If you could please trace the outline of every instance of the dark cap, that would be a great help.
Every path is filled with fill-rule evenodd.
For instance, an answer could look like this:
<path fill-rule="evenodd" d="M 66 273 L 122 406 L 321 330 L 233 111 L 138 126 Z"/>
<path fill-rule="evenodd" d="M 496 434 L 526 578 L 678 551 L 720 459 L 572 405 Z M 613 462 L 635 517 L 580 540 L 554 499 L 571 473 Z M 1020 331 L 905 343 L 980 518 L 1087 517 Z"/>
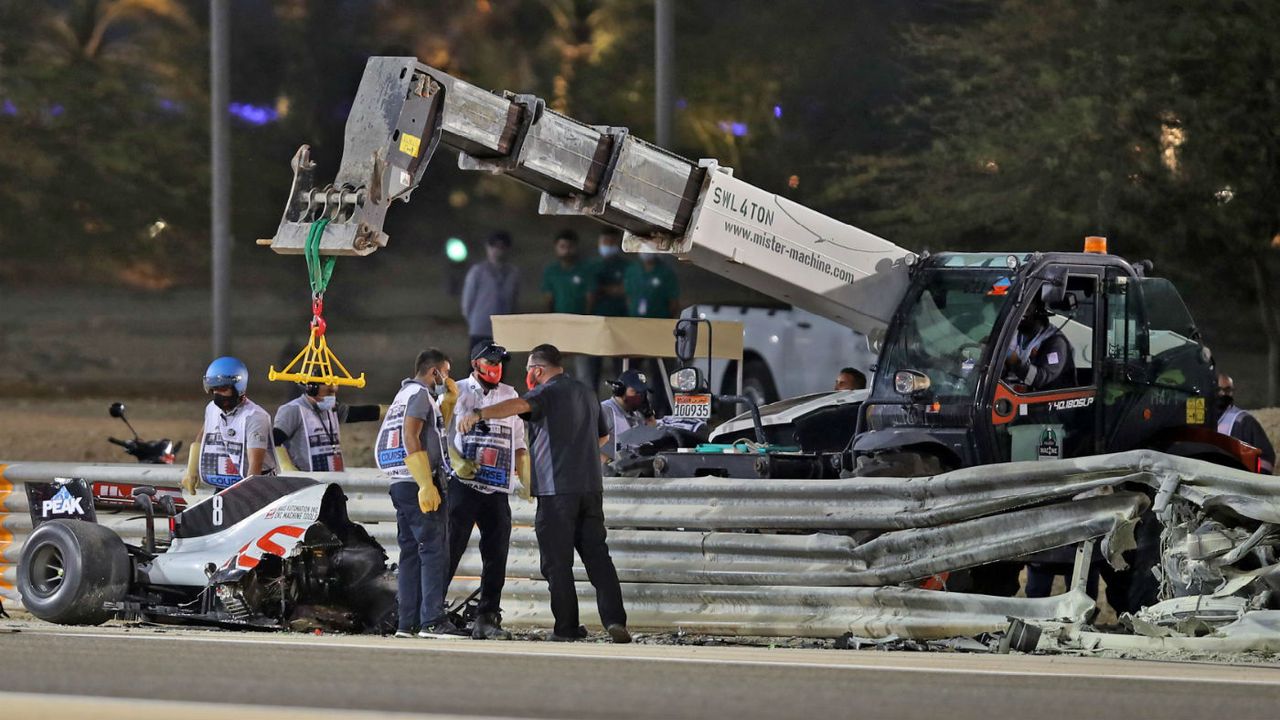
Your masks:
<path fill-rule="evenodd" d="M 478 342 L 472 349 L 471 356 L 472 361 L 483 359 L 496 364 L 501 364 L 505 362 L 509 359 L 509 354 L 505 348 L 489 340 Z"/>
<path fill-rule="evenodd" d="M 512 239 L 509 233 L 505 231 L 500 230 L 492 233 L 487 237 L 486 244 L 489 246 L 503 246 L 509 248 L 512 246 Z"/>
<path fill-rule="evenodd" d="M 646 375 L 638 370 L 633 369 L 623 372 L 613 384 L 617 389 L 628 388 L 634 389 L 638 392 L 646 392 L 650 390 Z"/>

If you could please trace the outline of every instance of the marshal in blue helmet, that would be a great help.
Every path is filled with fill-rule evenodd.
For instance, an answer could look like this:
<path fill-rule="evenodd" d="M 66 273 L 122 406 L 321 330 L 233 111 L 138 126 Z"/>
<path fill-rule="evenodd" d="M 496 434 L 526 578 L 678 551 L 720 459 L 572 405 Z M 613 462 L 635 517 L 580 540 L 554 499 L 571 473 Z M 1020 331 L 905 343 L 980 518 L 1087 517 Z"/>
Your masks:
<path fill-rule="evenodd" d="M 224 356 L 216 359 L 208 366 L 203 378 L 203 390 L 212 397 L 205 410 L 204 425 L 200 439 L 192 444 L 187 469 L 182 480 L 183 488 L 193 495 L 202 481 L 216 489 L 223 489 L 253 475 L 275 475 L 277 467 L 273 444 L 271 418 L 268 412 L 247 397 L 248 369 L 243 362 L 234 357 Z"/>

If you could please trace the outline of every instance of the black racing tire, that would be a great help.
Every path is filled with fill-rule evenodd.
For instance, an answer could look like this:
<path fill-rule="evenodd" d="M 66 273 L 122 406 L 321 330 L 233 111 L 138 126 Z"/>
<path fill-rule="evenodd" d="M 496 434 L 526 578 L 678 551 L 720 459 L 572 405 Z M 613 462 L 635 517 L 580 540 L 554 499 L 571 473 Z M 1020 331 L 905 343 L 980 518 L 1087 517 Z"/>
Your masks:
<path fill-rule="evenodd" d="M 104 603 L 123 601 L 129 589 L 132 572 L 131 562 L 125 544 L 114 532 L 97 524 L 76 520 L 54 520 L 40 526 L 31 534 L 23 548 L 18 571 L 18 585 L 24 607 L 41 620 L 66 625 L 98 625 L 112 618 L 114 613 L 103 608 Z"/>
<path fill-rule="evenodd" d="M 767 364 L 762 359 L 752 358 L 745 361 L 743 368 L 743 386 L 740 394 L 754 399 L 759 406 L 779 401 L 779 397 L 774 380 Z"/>

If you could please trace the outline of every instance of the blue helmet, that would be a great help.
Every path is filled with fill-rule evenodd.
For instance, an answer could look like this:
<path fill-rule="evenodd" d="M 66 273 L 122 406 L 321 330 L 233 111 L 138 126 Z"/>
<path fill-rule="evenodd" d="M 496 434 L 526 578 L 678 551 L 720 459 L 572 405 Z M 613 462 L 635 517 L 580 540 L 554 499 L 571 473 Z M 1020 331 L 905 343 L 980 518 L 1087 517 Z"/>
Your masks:
<path fill-rule="evenodd" d="M 238 395 L 244 395 L 247 388 L 248 376 L 248 370 L 244 363 L 233 357 L 225 356 L 216 359 L 211 363 L 205 373 L 203 380 L 204 391 L 207 393 L 216 388 L 232 386 Z"/>

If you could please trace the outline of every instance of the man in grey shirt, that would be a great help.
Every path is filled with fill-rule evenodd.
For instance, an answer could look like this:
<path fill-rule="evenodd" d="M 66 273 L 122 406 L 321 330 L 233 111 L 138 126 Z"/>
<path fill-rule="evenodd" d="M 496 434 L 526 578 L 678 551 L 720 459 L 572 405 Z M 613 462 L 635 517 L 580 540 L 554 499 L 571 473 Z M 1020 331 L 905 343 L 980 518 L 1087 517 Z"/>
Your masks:
<path fill-rule="evenodd" d="M 519 272 L 515 265 L 505 261 L 513 240 L 506 231 L 496 231 L 486 240 L 486 260 L 472 266 L 465 277 L 462 293 L 461 310 L 467 321 L 471 347 L 492 339 L 493 334 L 491 316 L 515 313 L 518 296 Z"/>
<path fill-rule="evenodd" d="M 381 420 L 383 409 L 377 405 L 361 405 L 353 406 L 337 402 L 337 386 L 314 383 L 300 384 L 303 394 L 277 409 L 274 421 L 273 437 L 280 468 L 286 471 L 339 472 L 345 469 L 341 448 L 339 424 Z"/>
<path fill-rule="evenodd" d="M 547 580 L 555 623 L 552 641 L 575 641 L 587 637 L 586 629 L 580 625 L 572 557 L 576 548 L 595 591 L 601 622 L 615 643 L 631 642 L 618 576 L 607 547 L 603 507 L 603 485 L 598 453 L 610 434 L 592 389 L 563 373 L 561 352 L 553 346 L 545 343 L 532 349 L 527 364 L 528 395 L 477 409 L 458 419 L 460 432 L 469 432 L 479 421 L 519 416 L 531 423 L 532 494 L 537 497 L 535 524 L 542 573 Z"/>
<path fill-rule="evenodd" d="M 411 637 L 415 631 L 423 638 L 463 634 L 445 615 L 445 590 L 449 581 L 449 562 L 447 532 L 447 492 L 449 473 L 441 412 L 431 394 L 431 387 L 442 393 L 450 367 L 449 359 L 437 349 L 430 349 L 419 354 L 415 364 L 415 376 L 405 380 L 387 412 L 376 441 L 374 452 L 377 465 L 389 478 L 389 492 L 395 512 L 400 553 L 398 579 L 399 622 L 396 637 Z"/>

